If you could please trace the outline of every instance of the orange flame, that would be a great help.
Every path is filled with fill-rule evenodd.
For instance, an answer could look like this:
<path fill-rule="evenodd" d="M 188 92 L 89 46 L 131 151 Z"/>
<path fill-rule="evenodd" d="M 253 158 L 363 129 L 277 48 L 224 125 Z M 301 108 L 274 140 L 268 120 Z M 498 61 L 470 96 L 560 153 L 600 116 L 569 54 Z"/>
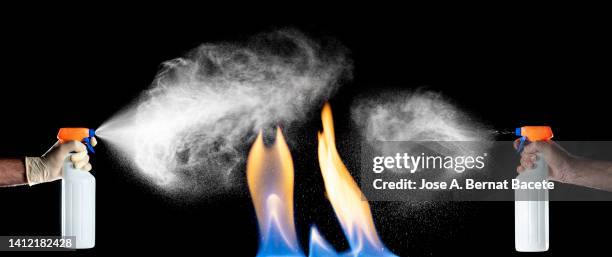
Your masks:
<path fill-rule="evenodd" d="M 262 135 L 260 131 L 250 151 L 247 162 L 247 179 L 250 192 L 255 207 L 261 238 L 258 256 L 303 256 L 297 240 L 296 232 L 293 217 L 293 199 L 294 173 L 292 157 L 279 127 L 276 134 L 276 142 L 269 149 L 264 146 Z"/>
<path fill-rule="evenodd" d="M 293 216 L 293 203 L 294 169 L 291 154 L 280 130 L 277 129 L 276 142 L 267 149 L 264 145 L 261 131 L 258 135 L 249 153 L 247 164 L 247 179 L 250 192 L 256 211 L 260 235 L 260 246 L 257 256 L 304 256 L 298 244 Z M 328 256 L 396 256 L 387 250 L 379 238 L 376 231 L 368 202 L 342 161 L 336 149 L 333 123 L 330 106 L 326 104 L 322 110 L 323 132 L 318 134 L 319 147 L 318 151 L 320 167 L 325 184 L 326 192 L 351 248 L 347 253 L 338 254 L 313 225 L 311 229 L 309 257 Z"/>
<path fill-rule="evenodd" d="M 323 127 L 323 131 L 318 134 L 318 139 L 319 145 L 318 149 L 319 163 L 325 186 L 328 197 L 351 247 L 351 251 L 356 255 L 383 256 L 393 255 L 384 246 L 377 234 L 371 213 L 370 207 L 365 197 L 345 166 L 342 161 L 336 148 L 332 114 L 330 106 L 326 103 L 321 114 Z"/>

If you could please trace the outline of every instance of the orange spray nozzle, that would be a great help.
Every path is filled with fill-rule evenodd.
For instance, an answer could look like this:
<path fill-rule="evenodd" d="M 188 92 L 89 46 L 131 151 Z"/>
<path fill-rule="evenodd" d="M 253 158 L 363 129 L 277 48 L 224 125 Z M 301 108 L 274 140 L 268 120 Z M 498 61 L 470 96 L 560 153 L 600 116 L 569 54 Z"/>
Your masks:
<path fill-rule="evenodd" d="M 521 152 L 523 148 L 525 141 L 527 140 L 532 142 L 537 141 L 546 141 L 552 139 L 553 135 L 551 127 L 547 126 L 524 126 L 516 129 L 515 134 L 521 137 L 519 145 L 516 152 Z"/>
<path fill-rule="evenodd" d="M 547 126 L 524 126 L 516 129 L 516 135 L 519 136 L 524 137 L 528 140 L 533 142 L 534 141 L 544 141 L 549 140 L 553 138 L 553 135 L 551 127 Z"/>
<path fill-rule="evenodd" d="M 67 141 L 76 140 L 85 143 L 85 144 L 90 152 L 94 153 L 94 151 L 90 141 L 91 138 L 95 136 L 95 130 L 87 128 L 60 128 L 57 138 L 61 144 Z"/>

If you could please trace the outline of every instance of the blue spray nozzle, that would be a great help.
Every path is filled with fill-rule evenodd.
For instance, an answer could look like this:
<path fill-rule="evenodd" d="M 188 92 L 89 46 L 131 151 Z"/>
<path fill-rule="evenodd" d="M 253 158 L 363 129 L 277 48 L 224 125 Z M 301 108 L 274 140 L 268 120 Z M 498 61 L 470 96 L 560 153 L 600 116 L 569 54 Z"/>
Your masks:
<path fill-rule="evenodd" d="M 515 129 L 515 135 L 520 137 L 520 142 L 518 147 L 517 148 L 517 153 L 519 153 L 520 154 L 524 146 L 525 140 L 526 142 L 526 137 L 522 135 L 522 129 L 523 128 L 519 127 Z"/>
<path fill-rule="evenodd" d="M 518 128 L 516 128 L 515 131 L 515 135 L 518 136 L 522 136 L 522 132 L 520 127 Z"/>

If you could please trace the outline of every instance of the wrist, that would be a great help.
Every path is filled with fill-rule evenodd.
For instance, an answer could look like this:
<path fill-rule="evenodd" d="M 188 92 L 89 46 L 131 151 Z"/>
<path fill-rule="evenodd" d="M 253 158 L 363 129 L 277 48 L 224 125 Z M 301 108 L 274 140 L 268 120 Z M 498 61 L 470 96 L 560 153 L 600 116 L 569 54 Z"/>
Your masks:
<path fill-rule="evenodd" d="M 48 181 L 48 174 L 46 174 L 45 161 L 40 157 L 24 157 L 25 172 L 27 183 L 31 186 L 41 183 Z"/>
<path fill-rule="evenodd" d="M 563 183 L 575 184 L 576 179 L 578 177 L 576 172 L 581 164 L 582 160 L 581 158 L 575 156 L 569 155 L 565 160 L 565 162 L 561 170 L 560 178 L 558 180 Z"/>

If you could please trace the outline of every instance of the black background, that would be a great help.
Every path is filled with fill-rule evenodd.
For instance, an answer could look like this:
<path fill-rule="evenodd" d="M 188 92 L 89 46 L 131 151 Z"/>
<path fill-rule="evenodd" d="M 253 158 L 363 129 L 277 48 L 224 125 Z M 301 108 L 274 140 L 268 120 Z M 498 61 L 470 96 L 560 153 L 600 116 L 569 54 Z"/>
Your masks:
<path fill-rule="evenodd" d="M 0 85 L 1 135 L 0 156 L 39 156 L 54 142 L 57 128 L 71 126 L 96 127 L 132 101 L 149 85 L 163 61 L 182 56 L 203 42 L 245 40 L 257 33 L 287 27 L 296 28 L 317 39 L 334 38 L 350 49 L 355 68 L 353 80 L 345 84 L 330 101 L 335 115 L 336 131 L 341 156 L 350 156 L 354 150 L 354 134 L 349 117 L 351 102 L 359 95 L 386 90 L 407 90 L 425 86 L 446 96 L 462 109 L 495 129 L 506 130 L 525 124 L 550 124 L 557 140 L 608 140 L 610 44 L 608 22 L 593 13 L 558 12 L 549 10 L 478 15 L 462 13 L 414 16 L 417 11 L 375 12 L 348 15 L 342 12 L 323 15 L 318 12 L 292 20 L 272 15 L 249 16 L 223 9 L 224 16 L 210 17 L 214 10 L 188 15 L 177 11 L 171 16 L 153 14 L 140 10 L 124 13 L 105 12 L 93 14 L 26 13 L 3 19 L 0 52 L 3 64 Z M 97 181 L 97 237 L 95 249 L 66 254 L 87 254 L 121 252 L 156 253 L 163 251 L 193 252 L 202 256 L 255 256 L 257 249 L 257 230 L 255 217 L 246 186 L 225 194 L 184 202 L 159 192 L 140 180 L 137 173 L 114 162 L 102 141 L 93 159 L 94 171 Z M 512 201 L 433 204 L 372 203 L 378 231 L 388 248 L 402 256 L 447 256 L 451 254 L 519 255 L 514 250 L 514 211 Z M 296 223 L 302 248 L 307 250 L 308 228 L 314 223 L 339 251 L 347 247 L 333 213 L 324 196 L 316 158 L 316 132 L 320 127 L 317 109 L 300 127 L 292 128 L 291 135 L 301 135 L 299 140 L 290 141 L 296 167 Z M 550 207 L 550 250 L 542 255 L 563 254 L 573 251 L 596 254 L 609 250 L 607 234 L 612 228 L 610 203 L 551 202 Z M 56 235 L 60 233 L 60 182 L 0 189 L 0 235 Z M 349 168 L 358 166 L 346 157 Z"/>

